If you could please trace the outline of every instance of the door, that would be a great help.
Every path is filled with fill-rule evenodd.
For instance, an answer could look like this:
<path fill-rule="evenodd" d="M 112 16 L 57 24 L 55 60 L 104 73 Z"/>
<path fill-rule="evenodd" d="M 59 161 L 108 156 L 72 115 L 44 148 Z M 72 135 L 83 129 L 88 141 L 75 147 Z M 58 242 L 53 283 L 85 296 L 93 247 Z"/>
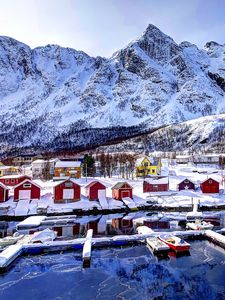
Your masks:
<path fill-rule="evenodd" d="M 22 200 L 27 199 L 31 199 L 31 190 L 20 190 L 19 193 L 19 199 Z"/>
<path fill-rule="evenodd" d="M 99 188 L 98 193 L 98 199 L 101 199 L 99 198 L 104 199 L 106 196 L 106 191 L 104 189 L 100 190 Z"/>
<path fill-rule="evenodd" d="M 74 199 L 74 190 L 72 189 L 63 189 L 63 199 Z"/>
<path fill-rule="evenodd" d="M 123 191 L 121 192 L 122 198 L 129 197 L 130 197 L 130 192 L 128 191 Z"/>

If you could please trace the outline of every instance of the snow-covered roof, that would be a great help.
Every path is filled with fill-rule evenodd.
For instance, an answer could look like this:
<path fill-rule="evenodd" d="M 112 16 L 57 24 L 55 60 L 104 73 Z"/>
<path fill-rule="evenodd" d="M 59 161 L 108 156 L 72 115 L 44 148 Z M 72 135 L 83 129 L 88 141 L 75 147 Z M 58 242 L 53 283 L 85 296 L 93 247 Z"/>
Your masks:
<path fill-rule="evenodd" d="M 23 177 L 25 177 L 32 178 L 30 176 L 22 174 L 15 174 L 11 175 L 7 175 L 0 177 L 0 179 L 19 179 Z"/>
<path fill-rule="evenodd" d="M 85 187 L 85 188 L 89 188 L 94 185 L 94 184 L 99 183 L 106 187 L 107 187 L 107 186 L 98 180 L 96 180 L 89 182 Z"/>
<path fill-rule="evenodd" d="M 164 177 L 160 178 L 146 178 L 145 181 L 150 184 L 168 184 L 169 182 L 169 178 L 167 177 Z"/>
<path fill-rule="evenodd" d="M 25 183 L 29 183 L 34 185 L 41 189 L 42 187 L 40 185 L 33 181 L 28 179 L 25 179 L 25 180 L 13 187 L 13 189 L 14 189 L 24 184 Z"/>
<path fill-rule="evenodd" d="M 215 182 L 220 183 L 218 181 L 210 177 L 211 178 L 208 178 L 202 182 L 202 184 L 210 180 L 214 181 Z"/>
<path fill-rule="evenodd" d="M 10 189 L 8 187 L 1 182 L 0 183 L 0 187 L 2 187 L 4 189 Z"/>
<path fill-rule="evenodd" d="M 55 165 L 55 167 L 79 167 L 81 166 L 81 162 L 79 161 L 57 161 Z"/>
<path fill-rule="evenodd" d="M 118 189 L 122 188 L 125 184 L 129 187 L 127 188 L 132 188 L 132 186 L 126 182 L 119 182 L 115 184 L 112 188 L 113 189 Z"/>
<path fill-rule="evenodd" d="M 137 159 L 135 164 L 136 166 L 140 166 L 145 158 L 149 160 L 152 166 L 153 165 L 158 165 L 158 163 L 159 159 L 155 157 L 151 157 L 145 156 Z"/>
<path fill-rule="evenodd" d="M 12 168 L 17 168 L 13 166 L 7 166 L 3 165 L 2 167 L 0 164 L 0 170 L 6 170 Z"/>
<path fill-rule="evenodd" d="M 33 160 L 32 164 L 39 164 L 47 162 L 43 159 L 38 159 L 34 161 Z"/>

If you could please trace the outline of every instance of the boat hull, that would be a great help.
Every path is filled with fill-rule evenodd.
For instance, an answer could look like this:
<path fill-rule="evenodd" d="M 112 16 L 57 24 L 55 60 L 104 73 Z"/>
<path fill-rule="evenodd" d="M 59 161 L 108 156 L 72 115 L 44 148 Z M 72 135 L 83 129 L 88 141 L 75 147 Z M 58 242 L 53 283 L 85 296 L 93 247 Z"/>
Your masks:
<path fill-rule="evenodd" d="M 162 241 L 170 247 L 170 249 L 171 249 L 177 252 L 185 252 L 190 250 L 190 245 L 186 243 L 187 244 L 181 245 L 175 244 L 168 242 L 165 240 L 161 238 L 159 239 Z"/>

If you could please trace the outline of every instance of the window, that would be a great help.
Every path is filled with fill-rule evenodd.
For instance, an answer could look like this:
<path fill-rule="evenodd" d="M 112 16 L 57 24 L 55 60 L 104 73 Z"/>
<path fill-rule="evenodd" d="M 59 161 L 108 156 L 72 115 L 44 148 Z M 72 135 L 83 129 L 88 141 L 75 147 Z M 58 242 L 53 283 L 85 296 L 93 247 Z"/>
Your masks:
<path fill-rule="evenodd" d="M 71 182 L 66 182 L 65 185 L 65 187 L 73 187 L 73 183 Z"/>
<path fill-rule="evenodd" d="M 31 188 L 31 184 L 29 183 L 27 183 L 22 185 L 24 186 L 22 187 L 27 188 Z"/>
<path fill-rule="evenodd" d="M 12 178 L 11 183 L 15 183 L 15 179 L 13 179 Z"/>
<path fill-rule="evenodd" d="M 144 165 L 146 167 L 148 167 L 148 162 L 145 162 Z"/>
<path fill-rule="evenodd" d="M 186 179 L 185 178 L 184 183 L 189 183 L 189 181 L 190 180 Z"/>
<path fill-rule="evenodd" d="M 210 178 L 209 183 L 210 184 L 212 184 L 212 180 Z"/>
<path fill-rule="evenodd" d="M 7 178 L 5 181 L 5 184 L 8 184 L 9 182 L 9 180 Z"/>
<path fill-rule="evenodd" d="M 155 169 L 152 169 L 152 173 L 155 173 Z"/>

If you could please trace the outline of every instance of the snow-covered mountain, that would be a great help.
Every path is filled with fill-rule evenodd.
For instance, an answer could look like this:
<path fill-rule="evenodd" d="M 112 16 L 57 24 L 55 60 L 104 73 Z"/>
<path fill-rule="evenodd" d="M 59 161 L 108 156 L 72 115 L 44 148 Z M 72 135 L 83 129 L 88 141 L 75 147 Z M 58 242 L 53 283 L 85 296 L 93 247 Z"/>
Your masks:
<path fill-rule="evenodd" d="M 96 149 L 99 152 L 126 152 L 133 151 L 142 153 L 146 151 L 185 151 L 191 150 L 195 152 L 207 152 L 224 153 L 225 147 L 225 114 L 221 114 L 219 115 L 207 116 L 163 127 L 151 133 L 141 134 L 139 136 L 124 140 L 124 141 L 112 144 L 108 146 L 102 146 Z"/>
<path fill-rule="evenodd" d="M 8 37 L 0 37 L 0 142 L 2 146 L 11 147 L 15 146 L 60 147 L 60 142 L 70 142 L 69 147 L 79 146 L 79 140 L 85 145 L 84 133 L 87 129 L 92 132 L 92 138 L 98 140 L 97 144 L 109 141 L 112 137 L 110 130 L 117 134 L 120 138 L 140 132 L 166 124 L 177 123 L 205 116 L 225 113 L 225 45 L 220 45 L 215 42 L 208 42 L 203 50 L 188 42 L 183 42 L 179 45 L 171 38 L 163 33 L 153 25 L 149 25 L 142 36 L 114 54 L 111 58 L 91 57 L 80 51 L 53 45 L 31 49 L 26 45 Z M 121 131 L 117 126 L 130 127 L 128 131 Z M 97 135 L 104 130 L 104 137 Z"/>

